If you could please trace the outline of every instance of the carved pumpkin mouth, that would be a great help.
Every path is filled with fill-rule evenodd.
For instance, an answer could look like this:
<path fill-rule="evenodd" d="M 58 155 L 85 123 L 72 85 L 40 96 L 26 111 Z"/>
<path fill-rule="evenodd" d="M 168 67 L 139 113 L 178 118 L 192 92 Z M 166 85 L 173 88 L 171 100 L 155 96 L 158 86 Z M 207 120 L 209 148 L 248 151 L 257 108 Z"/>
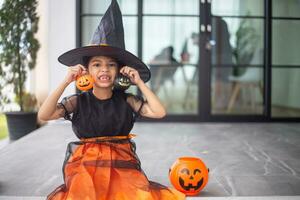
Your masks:
<path fill-rule="evenodd" d="M 84 84 L 80 84 L 80 87 L 85 87 L 89 85 L 91 83 L 88 83 Z"/>
<path fill-rule="evenodd" d="M 125 87 L 129 87 L 131 84 L 130 80 L 128 80 L 130 79 L 124 76 L 120 76 L 117 81 L 118 81 L 118 84 Z"/>
<path fill-rule="evenodd" d="M 127 86 L 125 87 L 130 86 L 130 83 L 126 82 L 119 81 L 121 82 L 118 83 L 122 86 Z"/>
<path fill-rule="evenodd" d="M 180 177 L 179 176 L 179 181 L 180 185 L 184 190 L 189 191 L 192 189 L 195 190 L 197 190 L 202 186 L 203 182 L 203 178 L 201 178 L 201 180 L 197 182 L 197 184 L 195 186 L 190 183 L 186 186 L 185 187 L 184 180 Z"/>

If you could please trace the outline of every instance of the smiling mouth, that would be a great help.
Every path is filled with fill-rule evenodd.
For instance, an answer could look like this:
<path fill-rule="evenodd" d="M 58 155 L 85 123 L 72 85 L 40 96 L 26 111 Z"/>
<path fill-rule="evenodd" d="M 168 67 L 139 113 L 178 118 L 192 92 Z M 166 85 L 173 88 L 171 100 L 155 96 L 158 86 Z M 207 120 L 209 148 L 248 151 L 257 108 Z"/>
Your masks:
<path fill-rule="evenodd" d="M 190 182 L 187 186 L 185 186 L 184 181 L 181 177 L 179 177 L 179 181 L 180 185 L 184 190 L 188 191 L 192 189 L 197 190 L 202 186 L 203 182 L 203 177 L 199 182 L 198 180 L 197 185 L 193 186 Z"/>
<path fill-rule="evenodd" d="M 103 75 L 97 78 L 101 81 L 108 81 L 112 79 L 110 77 L 106 75 Z"/>

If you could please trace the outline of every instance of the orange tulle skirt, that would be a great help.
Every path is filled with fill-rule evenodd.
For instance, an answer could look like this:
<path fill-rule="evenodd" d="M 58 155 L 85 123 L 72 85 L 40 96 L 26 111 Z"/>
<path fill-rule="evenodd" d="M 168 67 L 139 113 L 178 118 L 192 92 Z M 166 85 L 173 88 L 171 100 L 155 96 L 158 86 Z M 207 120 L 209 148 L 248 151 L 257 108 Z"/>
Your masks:
<path fill-rule="evenodd" d="M 66 158 L 63 166 L 64 184 L 55 189 L 47 198 L 49 200 L 178 200 L 185 199 L 185 195 L 178 191 L 148 180 L 141 167 L 140 162 L 135 152 L 135 144 L 131 139 L 133 135 L 127 136 L 102 137 L 86 139 L 76 142 L 70 142 L 67 149 Z"/>

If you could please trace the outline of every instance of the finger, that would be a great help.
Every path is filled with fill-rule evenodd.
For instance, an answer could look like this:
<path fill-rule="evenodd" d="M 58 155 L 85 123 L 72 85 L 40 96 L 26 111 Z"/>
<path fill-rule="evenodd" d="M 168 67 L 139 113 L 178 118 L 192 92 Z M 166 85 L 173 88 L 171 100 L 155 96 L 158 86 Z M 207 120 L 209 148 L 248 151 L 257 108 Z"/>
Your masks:
<path fill-rule="evenodd" d="M 128 76 L 129 74 L 129 72 L 126 68 L 123 73 L 123 74 Z"/>
<path fill-rule="evenodd" d="M 121 71 L 122 74 L 127 75 L 128 73 L 128 66 L 127 68 L 126 66 L 122 68 Z"/>
<path fill-rule="evenodd" d="M 71 76 L 72 80 L 77 80 L 78 76 L 76 74 L 72 74 Z"/>
<path fill-rule="evenodd" d="M 81 73 L 82 75 L 82 70 L 80 68 L 74 71 L 74 72 L 78 77 Z"/>
<path fill-rule="evenodd" d="M 73 65 L 75 66 L 70 66 L 70 69 L 76 69 L 80 67 L 77 65 Z"/>
<path fill-rule="evenodd" d="M 76 69 L 79 74 L 81 74 L 83 70 L 80 66 L 81 65 L 76 65 Z"/>
<path fill-rule="evenodd" d="M 130 77 L 135 77 L 136 75 L 137 74 L 133 71 L 130 71 L 129 74 Z"/>
<path fill-rule="evenodd" d="M 81 70 L 79 74 L 80 74 L 80 76 L 86 75 L 88 73 L 87 70 Z"/>
<path fill-rule="evenodd" d="M 76 69 L 74 68 L 69 71 L 74 72 L 76 73 L 80 71 L 80 69 Z"/>
<path fill-rule="evenodd" d="M 81 68 L 77 66 L 73 66 L 75 67 L 71 67 L 70 70 L 72 72 L 77 72 L 81 70 Z"/>
<path fill-rule="evenodd" d="M 84 70 L 82 73 L 82 75 L 84 75 L 88 74 L 87 70 Z"/>
<path fill-rule="evenodd" d="M 124 70 L 128 68 L 128 66 L 123 66 L 122 69 L 124 69 Z"/>
<path fill-rule="evenodd" d="M 128 68 L 126 66 L 122 68 L 122 72 L 126 74 L 128 73 Z"/>
<path fill-rule="evenodd" d="M 78 65 L 84 72 L 86 69 L 83 65 L 79 64 Z"/>
<path fill-rule="evenodd" d="M 73 69 L 69 72 L 73 75 L 71 76 L 75 76 L 78 77 L 82 75 L 82 70 L 80 69 Z"/>
<path fill-rule="evenodd" d="M 134 68 L 130 67 L 128 67 L 128 70 L 131 71 L 136 71 Z"/>
<path fill-rule="evenodd" d="M 124 70 L 127 74 L 130 69 L 131 71 L 131 68 L 127 66 L 126 67 L 125 65 Z"/>
<path fill-rule="evenodd" d="M 130 74 L 131 72 L 135 72 L 136 70 L 132 68 L 128 67 L 127 70 L 127 74 Z"/>
<path fill-rule="evenodd" d="M 127 66 L 124 67 L 131 70 L 134 68 Z"/>
<path fill-rule="evenodd" d="M 120 74 L 125 75 L 126 75 L 123 69 L 121 72 L 120 70 Z"/>
<path fill-rule="evenodd" d="M 126 68 L 122 67 L 120 70 L 120 73 L 124 74 L 122 73 L 124 73 L 124 69 Z"/>

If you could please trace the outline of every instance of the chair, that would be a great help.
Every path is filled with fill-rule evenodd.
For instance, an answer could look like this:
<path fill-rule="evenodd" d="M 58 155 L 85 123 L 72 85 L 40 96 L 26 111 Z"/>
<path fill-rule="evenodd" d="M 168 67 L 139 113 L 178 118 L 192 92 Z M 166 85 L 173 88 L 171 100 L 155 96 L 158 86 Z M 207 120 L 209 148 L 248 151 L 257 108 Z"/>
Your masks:
<path fill-rule="evenodd" d="M 261 83 L 262 81 L 262 72 L 261 68 L 250 67 L 248 68 L 247 68 L 244 74 L 240 76 L 229 76 L 229 80 L 233 82 L 233 91 L 228 104 L 227 108 L 227 112 L 230 112 L 236 102 L 237 97 L 242 89 L 249 88 L 250 90 L 251 102 L 251 106 L 254 110 L 255 102 L 255 92 L 254 94 L 256 87 L 260 92 L 263 98 L 263 88 Z"/>
<path fill-rule="evenodd" d="M 182 65 L 178 62 L 176 60 L 173 56 L 173 52 L 174 50 L 172 46 L 169 46 L 165 48 L 149 62 L 149 64 L 152 78 L 150 82 L 150 84 L 152 89 L 156 94 L 162 88 L 167 100 L 167 104 L 171 103 L 171 99 L 169 95 L 168 90 L 165 86 L 165 85 L 167 81 L 171 81 L 174 86 L 174 82 L 175 84 L 174 76 L 177 70 L 177 68 L 181 66 Z"/>

